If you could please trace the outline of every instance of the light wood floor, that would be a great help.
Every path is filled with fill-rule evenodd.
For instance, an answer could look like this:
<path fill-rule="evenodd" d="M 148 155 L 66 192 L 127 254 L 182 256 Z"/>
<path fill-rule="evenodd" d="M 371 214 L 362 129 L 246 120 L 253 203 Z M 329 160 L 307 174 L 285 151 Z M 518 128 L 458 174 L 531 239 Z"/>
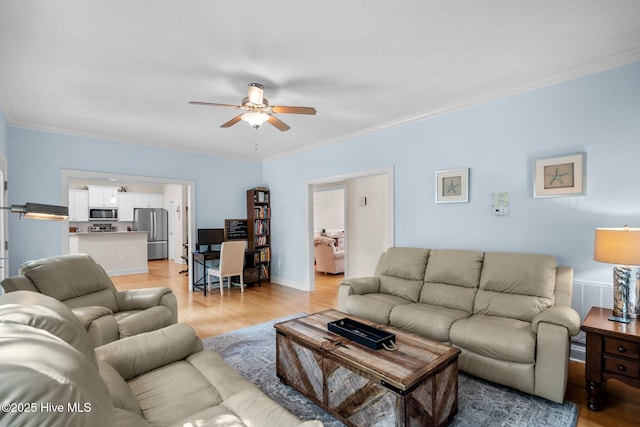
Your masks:
<path fill-rule="evenodd" d="M 232 288 L 230 292 L 225 289 L 225 295 L 221 298 L 218 289 L 204 297 L 202 291 L 190 292 L 187 275 L 178 273 L 184 266 L 168 261 L 151 261 L 149 267 L 150 273 L 111 277 L 114 283 L 119 290 L 161 286 L 171 287 L 178 300 L 179 320 L 192 326 L 201 338 L 209 337 L 254 324 L 301 312 L 311 313 L 330 308 L 337 308 L 337 285 L 343 276 L 316 274 L 316 289 L 312 292 L 305 292 L 270 283 L 248 288 L 242 294 L 239 288 Z M 640 391 L 615 380 L 607 382 L 607 400 L 605 409 L 599 412 L 592 412 L 586 408 L 586 398 L 584 372 L 584 363 L 571 361 L 570 366 L 566 400 L 577 403 L 580 408 L 578 427 L 605 426 L 640 426 Z"/>

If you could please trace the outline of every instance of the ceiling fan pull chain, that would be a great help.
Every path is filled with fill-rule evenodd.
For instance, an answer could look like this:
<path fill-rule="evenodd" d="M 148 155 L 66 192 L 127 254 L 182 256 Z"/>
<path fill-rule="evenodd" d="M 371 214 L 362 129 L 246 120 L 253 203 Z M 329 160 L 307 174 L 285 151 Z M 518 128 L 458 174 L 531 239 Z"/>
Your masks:
<path fill-rule="evenodd" d="M 254 136 L 254 142 L 255 146 L 254 147 L 254 151 L 257 152 L 258 150 L 258 142 L 257 138 L 258 126 L 254 127 L 255 131 Z"/>

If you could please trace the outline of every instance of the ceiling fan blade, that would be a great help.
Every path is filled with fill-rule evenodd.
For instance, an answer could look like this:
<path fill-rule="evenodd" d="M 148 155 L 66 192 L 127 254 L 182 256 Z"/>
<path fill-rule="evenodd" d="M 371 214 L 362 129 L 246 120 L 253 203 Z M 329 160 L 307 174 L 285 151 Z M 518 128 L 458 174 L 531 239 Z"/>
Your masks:
<path fill-rule="evenodd" d="M 285 106 L 272 106 L 271 109 L 274 113 L 298 114 L 316 115 L 316 109 L 312 107 Z"/>
<path fill-rule="evenodd" d="M 220 127 L 225 128 L 227 128 L 237 123 L 241 120 L 242 116 L 242 114 L 241 114 L 239 115 L 238 115 L 233 118 L 220 126 Z"/>
<path fill-rule="evenodd" d="M 290 126 L 289 126 L 285 123 L 279 119 L 272 115 L 271 114 L 269 118 L 267 121 L 272 125 L 281 131 L 286 131 L 290 129 Z"/>
<path fill-rule="evenodd" d="M 215 103 L 205 102 L 195 101 L 191 101 L 188 103 L 194 105 L 215 106 L 233 108 L 238 109 L 243 107 L 241 106 L 229 104 Z"/>

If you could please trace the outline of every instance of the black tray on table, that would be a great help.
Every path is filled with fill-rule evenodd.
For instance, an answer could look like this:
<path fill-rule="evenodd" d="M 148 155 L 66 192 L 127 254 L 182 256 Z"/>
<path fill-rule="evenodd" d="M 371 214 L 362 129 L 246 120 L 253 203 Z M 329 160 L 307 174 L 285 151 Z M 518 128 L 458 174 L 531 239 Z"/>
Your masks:
<path fill-rule="evenodd" d="M 328 330 L 335 333 L 350 339 L 371 349 L 377 350 L 386 346 L 391 347 L 395 347 L 395 343 L 396 335 L 348 318 L 344 318 L 332 322 L 328 322 Z"/>

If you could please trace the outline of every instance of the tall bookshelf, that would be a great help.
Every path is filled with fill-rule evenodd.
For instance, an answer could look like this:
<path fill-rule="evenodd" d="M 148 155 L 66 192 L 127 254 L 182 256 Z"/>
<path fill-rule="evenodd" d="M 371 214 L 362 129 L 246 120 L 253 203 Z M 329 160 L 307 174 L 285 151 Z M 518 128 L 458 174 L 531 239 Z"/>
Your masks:
<path fill-rule="evenodd" d="M 259 265 L 260 277 L 263 280 L 269 280 L 271 276 L 271 237 L 270 232 L 271 224 L 270 193 L 268 189 L 258 187 L 247 191 L 247 215 L 248 249 L 256 252 L 254 265 Z"/>

